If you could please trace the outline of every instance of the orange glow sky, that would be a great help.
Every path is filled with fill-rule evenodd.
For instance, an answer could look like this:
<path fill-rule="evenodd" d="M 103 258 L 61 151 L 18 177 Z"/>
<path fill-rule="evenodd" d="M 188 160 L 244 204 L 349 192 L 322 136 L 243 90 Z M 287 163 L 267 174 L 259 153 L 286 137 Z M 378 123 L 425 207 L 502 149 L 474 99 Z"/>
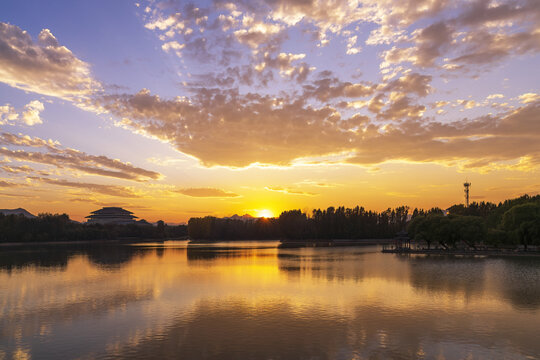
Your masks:
<path fill-rule="evenodd" d="M 493 201 L 540 192 L 540 97 L 539 92 L 540 4 L 535 0 L 470 1 L 409 0 L 307 1 L 179 1 L 60 3 L 7 1 L 0 3 L 0 208 L 24 208 L 33 213 L 68 213 L 75 221 L 104 206 L 121 206 L 150 221 L 185 222 L 192 216 L 246 214 L 260 216 L 295 208 L 305 210 L 340 205 L 378 210 L 398 206 L 446 208 L 463 200 L 462 182 L 472 181 L 472 201 Z"/>

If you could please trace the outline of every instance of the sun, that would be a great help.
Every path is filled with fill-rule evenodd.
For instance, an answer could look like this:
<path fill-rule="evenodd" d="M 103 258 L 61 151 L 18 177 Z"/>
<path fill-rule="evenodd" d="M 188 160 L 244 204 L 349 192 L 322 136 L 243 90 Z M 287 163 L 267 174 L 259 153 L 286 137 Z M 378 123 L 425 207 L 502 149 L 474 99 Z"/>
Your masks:
<path fill-rule="evenodd" d="M 259 217 L 270 218 L 274 217 L 274 215 L 272 211 L 267 209 L 263 209 L 261 210 L 257 210 L 257 216 Z"/>

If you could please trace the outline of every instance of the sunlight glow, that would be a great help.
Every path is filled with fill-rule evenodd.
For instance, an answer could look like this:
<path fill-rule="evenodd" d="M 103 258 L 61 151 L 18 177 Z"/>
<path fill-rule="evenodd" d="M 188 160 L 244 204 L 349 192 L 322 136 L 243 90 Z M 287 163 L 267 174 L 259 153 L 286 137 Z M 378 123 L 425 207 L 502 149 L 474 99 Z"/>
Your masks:
<path fill-rule="evenodd" d="M 257 216 L 259 217 L 270 218 L 274 217 L 274 215 L 272 211 L 267 209 L 257 210 Z"/>

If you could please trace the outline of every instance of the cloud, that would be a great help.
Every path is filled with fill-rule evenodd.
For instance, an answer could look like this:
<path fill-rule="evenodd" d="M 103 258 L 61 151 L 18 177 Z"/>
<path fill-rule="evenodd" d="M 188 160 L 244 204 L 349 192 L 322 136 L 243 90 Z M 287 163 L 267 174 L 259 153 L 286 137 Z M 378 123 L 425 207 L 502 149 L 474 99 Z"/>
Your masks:
<path fill-rule="evenodd" d="M 57 186 L 67 187 L 87 190 L 93 193 L 98 193 L 104 195 L 121 197 L 128 198 L 137 198 L 142 197 L 135 193 L 132 189 L 123 186 L 109 185 L 91 183 L 81 182 L 77 182 L 60 179 L 55 179 L 39 177 L 29 177 L 28 179 L 45 183 Z"/>
<path fill-rule="evenodd" d="M 521 162 L 527 158 L 527 165 L 540 164 L 535 160 L 540 158 L 540 148 L 539 143 L 540 125 L 537 120 L 540 113 L 540 103 L 538 102 L 497 116 L 485 116 L 470 120 L 466 119 L 450 123 L 432 122 L 425 123 L 413 120 L 406 121 L 399 125 L 391 125 L 386 127 L 384 132 L 372 132 L 370 136 L 363 139 L 363 146 L 358 149 L 355 156 L 346 160 L 351 163 L 367 165 L 396 160 L 403 160 L 417 162 L 432 162 L 458 166 L 470 169 L 486 170 L 490 168 L 495 169 L 500 162 L 516 161 Z"/>
<path fill-rule="evenodd" d="M 540 48 L 540 6 L 538 2 L 533 0 L 500 2 L 478 0 L 465 2 L 455 17 L 435 22 L 413 31 L 410 36 L 401 36 L 395 40 L 402 44 L 414 44 L 410 46 L 394 46 L 389 50 L 384 51 L 382 55 L 384 60 L 381 64 L 381 68 L 385 68 L 395 64 L 409 62 L 418 67 L 437 67 L 451 71 L 476 69 L 480 66 L 501 62 L 511 55 L 519 55 L 538 52 Z"/>
<path fill-rule="evenodd" d="M 30 126 L 43 123 L 40 117 L 40 112 L 44 111 L 44 104 L 37 100 L 33 100 L 24 107 L 24 111 L 22 114 L 22 119 L 26 125 Z"/>
<path fill-rule="evenodd" d="M 519 101 L 524 104 L 535 102 L 540 100 L 540 95 L 535 93 L 526 93 L 519 96 L 518 97 Z"/>
<path fill-rule="evenodd" d="M 461 110 L 489 105 L 486 101 L 467 98 L 459 102 L 437 101 L 433 68 L 466 71 L 471 64 L 497 62 L 511 54 L 524 54 L 536 51 L 538 6 L 527 0 L 513 2 L 422 0 L 389 1 L 265 0 L 230 2 L 218 0 L 203 6 L 171 2 L 149 5 L 143 15 L 148 31 L 156 31 L 163 51 L 168 53 L 186 69 L 182 84 L 182 97 L 162 98 L 145 89 L 135 94 L 94 94 L 92 105 L 114 115 L 117 125 L 169 143 L 181 152 L 196 157 L 206 166 L 244 167 L 254 164 L 292 165 L 300 159 L 339 159 L 363 165 L 393 160 L 467 162 L 465 166 L 482 167 L 479 157 L 452 148 L 469 144 L 483 153 L 497 142 L 512 144 L 521 134 L 510 137 L 495 130 L 511 117 L 507 112 L 471 119 L 446 118 L 445 122 L 434 121 L 429 115 L 438 112 L 451 111 L 459 104 Z M 294 25 L 302 36 L 316 34 L 312 40 L 320 45 L 339 37 L 342 54 L 359 52 L 363 38 L 368 45 L 380 46 L 382 80 L 361 81 L 353 74 L 345 81 L 333 72 L 312 66 L 315 50 L 308 45 L 293 53 L 287 43 L 296 33 L 289 31 Z M 109 159 L 103 159 L 51 144 L 43 144 L 44 152 L 2 150 L 10 156 L 60 167 L 64 166 L 88 173 L 140 181 L 159 178 L 159 174 Z M 536 151 L 532 146 L 520 152 L 497 148 L 487 163 L 498 158 L 518 160 L 527 156 L 535 157 Z M 33 46 L 58 48 L 58 41 L 45 30 Z M 518 99 L 525 105 L 534 104 L 537 98 L 523 95 Z M 493 111 L 507 111 L 512 105 L 491 104 Z M 423 101 L 429 96 L 430 113 Z M 485 125 L 482 131 L 477 132 L 480 123 Z M 486 119 L 497 125 L 489 127 Z M 368 26 L 371 33 L 362 32 Z"/>
<path fill-rule="evenodd" d="M 8 197 L 23 198 L 27 199 L 36 198 L 36 196 L 31 195 L 17 194 L 1 193 L 0 191 L 0 197 Z"/>
<path fill-rule="evenodd" d="M 64 148 L 57 142 L 19 134 L 19 135 L 8 133 L 0 133 L 0 145 L 14 146 L 19 147 L 41 148 L 42 151 L 15 150 L 4 147 L 0 148 L 0 154 L 10 159 L 20 161 L 54 166 L 57 168 L 68 168 L 80 171 L 84 173 L 130 180 L 141 181 L 160 179 L 161 175 L 156 172 L 133 166 L 132 164 L 124 162 L 104 156 L 91 155 L 71 148 Z"/>
<path fill-rule="evenodd" d="M 183 189 L 178 189 L 174 191 L 184 195 L 192 197 L 215 198 L 224 198 L 237 197 L 241 196 L 232 192 L 228 192 L 221 189 L 213 188 L 187 188 Z"/>
<path fill-rule="evenodd" d="M 36 173 L 41 175 L 48 176 L 49 174 L 48 172 L 39 170 L 36 170 L 26 165 L 20 166 L 10 166 L 6 165 L 4 166 L 0 166 L 0 169 L 5 172 L 11 174 L 29 174 Z"/>
<path fill-rule="evenodd" d="M 297 185 L 302 186 L 312 186 L 324 188 L 332 188 L 338 186 L 338 184 L 325 183 L 323 182 L 311 180 L 304 180 L 298 183 L 297 184 Z"/>
<path fill-rule="evenodd" d="M 303 98 L 314 98 L 322 102 L 328 102 L 328 101 L 340 98 L 359 98 L 372 95 L 375 91 L 375 86 L 369 82 L 359 83 L 343 82 L 329 72 L 320 75 L 319 79 L 317 79 L 303 86 Z"/>
<path fill-rule="evenodd" d="M 100 84 L 91 78 L 89 65 L 79 59 L 67 48 L 59 44 L 57 40 L 48 29 L 42 29 L 35 43 L 27 32 L 14 25 L 0 22 L 0 81 L 18 89 L 61 98 L 71 100 L 81 97 L 85 97 L 100 89 Z M 31 113 L 40 107 L 33 106 L 29 110 L 28 121 L 34 121 L 37 119 Z"/>
<path fill-rule="evenodd" d="M 445 124 L 433 121 L 419 120 L 426 106 L 414 103 L 406 93 L 416 93 L 422 96 L 429 92 L 428 79 L 410 76 L 422 80 L 407 81 L 399 79 L 382 87 L 378 102 L 371 102 L 368 108 L 381 119 L 401 121 L 402 125 L 378 124 L 363 116 L 342 117 L 336 109 L 328 106 L 314 108 L 298 100 L 292 103 L 283 98 L 276 107 L 276 99 L 254 94 L 242 96 L 235 92 L 231 92 L 206 89 L 198 96 L 189 101 L 181 99 L 163 100 L 145 90 L 135 95 L 119 95 L 103 99 L 105 106 L 113 113 L 125 119 L 123 125 L 173 143 L 179 151 L 195 156 L 208 166 L 219 165 L 241 167 L 256 163 L 265 164 L 288 165 L 297 159 L 344 153 L 355 154 L 347 161 L 359 164 L 372 164 L 395 160 L 428 161 L 470 161 L 474 166 L 474 159 L 485 158 L 494 161 L 516 159 L 539 151 L 536 143 L 530 139 L 538 125 L 531 119 L 538 115 L 538 106 L 535 102 L 512 112 L 470 120 L 466 119 Z M 388 104 L 382 101 L 389 91 Z M 515 124 L 508 127 L 511 118 Z M 515 133 L 521 128 L 523 133 Z"/>
<path fill-rule="evenodd" d="M 404 62 L 409 62 L 420 67 L 425 67 L 434 66 L 437 59 L 439 59 L 445 49 L 451 42 L 454 29 L 444 22 L 437 22 L 413 33 L 411 41 L 415 43 L 416 46 L 404 48 L 393 47 L 383 53 L 384 62 L 380 65 L 383 69 L 391 64 L 396 64 Z"/>
<path fill-rule="evenodd" d="M 308 64 L 304 62 L 294 65 L 297 61 L 305 58 L 306 54 L 281 53 L 274 55 L 268 52 L 264 54 L 263 61 L 255 65 L 254 69 L 260 73 L 269 69 L 278 69 L 281 77 L 283 77 L 297 80 L 299 82 L 305 81 L 311 70 Z"/>
<path fill-rule="evenodd" d="M 0 107 L 0 125 L 16 125 L 22 123 L 28 126 L 31 126 L 42 123 L 42 119 L 40 118 L 40 114 L 44 109 L 44 104 L 38 100 L 34 100 L 29 103 L 25 105 L 21 113 L 17 112 L 14 107 L 9 104 L 6 104 Z"/>
<path fill-rule="evenodd" d="M 24 165 L 25 166 L 1 166 L 0 169 L 1 169 L 6 172 L 11 173 L 32 173 L 34 170 L 28 166 Z"/>
<path fill-rule="evenodd" d="M 2 106 L 0 106 L 0 125 L 10 124 L 15 122 L 19 119 L 19 115 L 15 110 L 10 104 L 6 104 Z"/>
<path fill-rule="evenodd" d="M 196 157 L 208 166 L 221 165 L 237 167 L 247 166 L 254 163 L 273 164 L 288 164 L 297 157 L 313 156 L 333 152 L 338 152 L 347 147 L 349 135 L 334 124 L 341 119 L 335 109 L 325 106 L 318 108 L 307 106 L 301 101 L 290 102 L 286 99 L 277 99 L 273 97 L 254 94 L 240 95 L 235 90 L 201 89 L 198 95 L 189 99 L 164 100 L 144 90 L 134 95 L 129 94 L 108 96 L 101 99 L 101 104 L 112 113 L 123 119 L 121 125 L 136 131 L 150 135 L 174 144 L 178 150 Z"/>
<path fill-rule="evenodd" d="M 234 31 L 234 35 L 239 43 L 245 44 L 255 49 L 259 47 L 259 46 L 268 42 L 281 32 L 283 28 L 279 24 L 268 23 L 257 21 L 245 16 L 243 22 L 244 28 Z M 246 19 L 250 19 L 247 22 Z"/>
<path fill-rule="evenodd" d="M 314 196 L 319 195 L 316 193 L 303 191 L 295 189 L 280 187 L 265 187 L 266 190 L 274 192 L 278 192 L 286 194 L 295 195 L 310 196 Z"/>
<path fill-rule="evenodd" d="M 418 73 L 410 73 L 390 82 L 382 87 L 384 91 L 395 92 L 399 92 L 405 95 L 408 94 L 415 94 L 422 97 L 426 96 L 430 93 L 432 89 L 430 85 L 432 77 L 428 75 L 422 75 Z"/>
<path fill-rule="evenodd" d="M 15 183 L 8 181 L 7 181 L 0 179 L 0 186 L 1 188 L 12 187 L 17 187 L 24 186 L 24 184 Z"/>

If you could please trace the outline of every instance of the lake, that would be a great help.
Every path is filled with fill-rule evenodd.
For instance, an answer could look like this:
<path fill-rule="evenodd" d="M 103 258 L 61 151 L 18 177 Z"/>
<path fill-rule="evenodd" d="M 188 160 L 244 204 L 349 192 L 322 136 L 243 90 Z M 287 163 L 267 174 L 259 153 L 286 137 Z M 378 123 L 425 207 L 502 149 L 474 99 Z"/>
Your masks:
<path fill-rule="evenodd" d="M 169 358 L 192 359 L 540 359 L 540 258 L 455 257 L 383 254 L 375 247 L 277 249 L 277 242 L 245 242 L 196 245 L 172 241 L 146 244 L 40 245 L 0 248 L 0 359 L 160 359 Z"/>

